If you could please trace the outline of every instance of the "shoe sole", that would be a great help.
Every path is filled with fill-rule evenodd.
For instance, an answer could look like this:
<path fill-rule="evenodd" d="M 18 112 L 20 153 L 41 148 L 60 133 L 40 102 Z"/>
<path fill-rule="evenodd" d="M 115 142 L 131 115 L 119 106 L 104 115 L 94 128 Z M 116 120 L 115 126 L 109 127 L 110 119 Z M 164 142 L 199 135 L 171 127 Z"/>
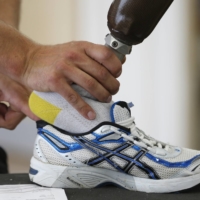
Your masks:
<path fill-rule="evenodd" d="M 129 190 L 145 192 L 150 193 L 168 193 L 188 189 L 200 183 L 200 174 L 193 175 L 188 177 L 176 178 L 172 179 L 156 180 L 135 177 L 133 176 L 124 174 L 116 171 L 88 166 L 84 167 L 60 166 L 44 163 L 39 161 L 32 156 L 29 176 L 31 181 L 40 185 L 48 187 L 65 188 L 94 188 L 103 185 L 107 183 L 112 183 L 119 186 Z"/>

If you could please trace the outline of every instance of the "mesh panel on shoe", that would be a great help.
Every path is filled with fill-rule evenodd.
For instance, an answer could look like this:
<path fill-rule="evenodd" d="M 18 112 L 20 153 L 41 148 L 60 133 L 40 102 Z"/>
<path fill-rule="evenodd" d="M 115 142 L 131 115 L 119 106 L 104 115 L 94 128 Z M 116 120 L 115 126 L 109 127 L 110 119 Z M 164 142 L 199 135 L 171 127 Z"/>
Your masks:
<path fill-rule="evenodd" d="M 117 171 L 115 168 L 106 161 L 103 161 L 103 162 L 97 165 L 94 166 L 97 167 L 102 168 L 109 169 Z"/>
<path fill-rule="evenodd" d="M 122 108 L 121 106 L 117 105 L 115 105 L 113 114 L 114 116 L 115 121 L 116 123 L 122 121 L 126 120 L 126 119 L 130 118 L 130 113 L 127 108 Z"/>
<path fill-rule="evenodd" d="M 116 163 L 116 164 L 122 168 L 124 168 L 126 166 L 128 162 L 118 157 L 114 156 L 109 159 L 111 160 Z"/>
<path fill-rule="evenodd" d="M 164 159 L 170 162 L 179 162 L 189 160 L 196 156 L 197 155 L 199 155 L 200 153 L 200 151 L 193 150 L 184 148 L 182 148 L 182 152 L 177 156 L 173 158 L 170 158 Z"/>
<path fill-rule="evenodd" d="M 44 129 L 52 133 L 61 139 L 68 143 L 76 143 L 76 141 L 71 137 L 67 135 L 61 133 L 52 127 L 53 126 L 48 125 L 44 127 Z"/>
<path fill-rule="evenodd" d="M 91 148 L 97 152 L 98 154 L 98 152 L 102 154 L 107 153 L 105 151 L 99 150 L 99 149 L 92 146 L 88 144 L 84 144 L 88 147 Z"/>
<path fill-rule="evenodd" d="M 155 170 L 160 177 L 162 179 L 166 179 L 170 178 L 175 174 L 184 169 L 180 168 L 169 168 L 159 164 L 153 161 L 152 161 L 145 156 L 142 159 L 143 163 L 144 162 Z"/>
<path fill-rule="evenodd" d="M 134 166 L 134 168 L 133 166 L 129 172 L 129 174 L 130 174 L 136 177 L 145 178 L 149 178 L 149 176 L 144 172 L 136 166 Z"/>
<path fill-rule="evenodd" d="M 46 158 L 49 163 L 54 165 L 69 166 L 70 164 L 65 160 L 64 159 L 62 156 L 60 156 L 58 152 L 55 151 L 57 150 L 52 149 L 45 141 L 41 140 L 40 139 L 39 144 L 41 149 Z"/>
<path fill-rule="evenodd" d="M 101 146 L 109 149 L 112 150 L 122 145 L 119 143 L 109 143 L 107 144 L 103 144 L 99 146 Z"/>
<path fill-rule="evenodd" d="M 193 169 L 200 165 L 200 158 L 198 158 L 194 160 L 188 168 Z"/>
<path fill-rule="evenodd" d="M 126 149 L 121 152 L 123 154 L 133 158 L 133 157 L 139 152 L 137 151 L 131 147 L 130 147 Z"/>
<path fill-rule="evenodd" d="M 72 156 L 82 162 L 85 162 L 89 160 L 90 159 L 96 158 L 97 156 L 96 154 L 86 149 L 80 149 L 82 150 L 78 150 L 71 153 Z"/>

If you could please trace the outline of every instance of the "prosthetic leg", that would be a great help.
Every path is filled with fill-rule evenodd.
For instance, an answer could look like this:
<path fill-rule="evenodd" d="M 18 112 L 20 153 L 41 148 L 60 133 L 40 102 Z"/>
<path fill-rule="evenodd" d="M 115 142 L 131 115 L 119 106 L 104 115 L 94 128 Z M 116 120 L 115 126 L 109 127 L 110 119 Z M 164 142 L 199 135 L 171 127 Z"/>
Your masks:
<path fill-rule="evenodd" d="M 131 52 L 132 45 L 136 45 L 142 43 L 144 39 L 148 37 L 154 29 L 162 17 L 173 1 L 174 0 L 114 0 L 109 10 L 108 15 L 108 27 L 111 33 L 106 36 L 106 45 L 113 49 L 115 53 L 122 62 L 126 54 L 130 54 Z"/>

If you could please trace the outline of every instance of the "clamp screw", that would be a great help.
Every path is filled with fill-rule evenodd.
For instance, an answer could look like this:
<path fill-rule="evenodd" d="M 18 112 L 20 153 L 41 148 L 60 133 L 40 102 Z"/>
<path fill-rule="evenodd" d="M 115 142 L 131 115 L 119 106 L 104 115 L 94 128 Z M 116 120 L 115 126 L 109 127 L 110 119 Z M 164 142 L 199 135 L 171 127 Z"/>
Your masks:
<path fill-rule="evenodd" d="M 118 46 L 118 42 L 114 41 L 112 43 L 112 47 L 116 48 Z"/>

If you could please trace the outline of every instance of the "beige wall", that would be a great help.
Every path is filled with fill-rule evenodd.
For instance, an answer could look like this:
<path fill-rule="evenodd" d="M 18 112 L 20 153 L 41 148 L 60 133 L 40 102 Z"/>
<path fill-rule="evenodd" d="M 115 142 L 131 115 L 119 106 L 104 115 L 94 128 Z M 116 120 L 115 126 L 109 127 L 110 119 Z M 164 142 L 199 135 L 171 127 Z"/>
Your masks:
<path fill-rule="evenodd" d="M 21 19 L 20 30 L 26 35 L 33 39 L 33 40 L 42 44 L 54 44 L 61 43 L 69 41 L 73 38 L 73 28 L 74 22 L 73 15 L 74 11 L 73 6 L 73 0 L 41 0 L 37 1 L 33 0 L 23 0 L 21 10 Z"/>
<path fill-rule="evenodd" d="M 197 52 L 196 9 L 196 0 L 176 0 L 151 36 L 142 44 L 134 47 L 131 56 L 128 57 L 123 69 L 123 74 L 120 79 L 121 85 L 121 90 L 113 99 L 118 100 L 133 101 L 135 108 L 133 108 L 133 114 L 136 118 L 136 122 L 138 126 L 149 134 L 166 142 L 194 148 L 200 149 L 199 112 L 199 69 L 197 61 L 198 56 Z M 20 27 L 21 31 L 29 37 L 38 42 L 44 44 L 53 44 L 65 42 L 72 40 L 86 40 L 97 43 L 104 44 L 104 37 L 108 31 L 106 24 L 107 22 L 106 17 L 108 8 L 112 0 L 42 0 L 38 1 L 32 0 L 24 0 L 22 6 L 21 24 Z M 29 160 L 32 154 L 32 148 L 36 132 L 35 123 L 27 119 L 14 131 L 0 130 L 0 145 L 7 149 L 9 155 L 11 172 L 23 172 L 28 170 Z"/>

